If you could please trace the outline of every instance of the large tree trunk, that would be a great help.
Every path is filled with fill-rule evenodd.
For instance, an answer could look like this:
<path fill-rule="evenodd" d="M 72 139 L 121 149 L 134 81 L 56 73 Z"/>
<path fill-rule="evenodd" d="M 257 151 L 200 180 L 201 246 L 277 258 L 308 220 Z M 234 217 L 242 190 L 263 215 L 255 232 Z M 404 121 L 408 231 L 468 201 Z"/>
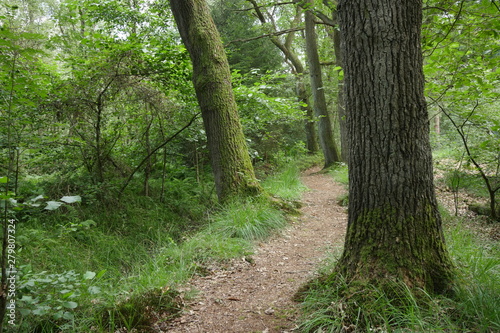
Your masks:
<path fill-rule="evenodd" d="M 191 57 L 193 65 L 193 81 L 204 122 L 215 180 L 217 193 L 220 201 L 224 201 L 234 195 L 255 195 L 261 193 L 262 189 L 255 177 L 242 130 L 232 89 L 230 69 L 220 36 L 213 21 L 208 7 L 205 0 L 170 0 L 172 10 L 183 41 Z"/>
<path fill-rule="evenodd" d="M 315 30 L 314 14 L 306 10 L 305 17 L 306 51 L 309 67 L 312 94 L 313 96 L 313 106 L 315 115 L 318 119 L 318 132 L 320 144 L 325 160 L 324 169 L 340 161 L 339 155 L 335 144 L 330 117 L 328 113 L 322 78 L 321 68 L 317 46 L 317 38 Z"/>
<path fill-rule="evenodd" d="M 434 190 L 428 117 L 423 91 L 424 82 L 420 44 L 420 31 L 422 12 L 422 1 L 366 0 L 340 0 L 338 8 L 344 58 L 346 111 L 350 143 L 349 166 L 350 189 L 348 227 L 344 251 L 336 269 L 349 280 L 361 280 L 382 283 L 395 279 L 403 281 L 410 287 L 420 287 L 432 292 L 441 293 L 447 291 L 452 280 L 452 264 L 446 249 Z"/>

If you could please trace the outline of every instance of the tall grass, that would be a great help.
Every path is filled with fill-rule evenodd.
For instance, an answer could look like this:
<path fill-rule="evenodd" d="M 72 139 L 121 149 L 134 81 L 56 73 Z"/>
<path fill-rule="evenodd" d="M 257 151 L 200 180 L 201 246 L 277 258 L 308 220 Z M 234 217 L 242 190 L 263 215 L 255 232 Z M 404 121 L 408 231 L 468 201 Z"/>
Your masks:
<path fill-rule="evenodd" d="M 500 331 L 500 246 L 498 242 L 489 241 L 477 232 L 473 231 L 468 223 L 460 219 L 454 219 L 455 223 L 448 229 L 447 238 L 448 248 L 459 269 L 458 282 L 456 286 L 457 312 L 461 315 L 463 321 L 474 323 L 474 328 L 481 332 Z"/>

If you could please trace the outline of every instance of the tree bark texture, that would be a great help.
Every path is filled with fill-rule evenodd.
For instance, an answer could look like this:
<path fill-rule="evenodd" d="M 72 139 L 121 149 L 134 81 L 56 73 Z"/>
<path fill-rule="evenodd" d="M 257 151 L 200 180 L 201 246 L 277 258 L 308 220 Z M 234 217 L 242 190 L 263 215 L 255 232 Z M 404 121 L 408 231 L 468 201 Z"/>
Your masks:
<path fill-rule="evenodd" d="M 330 117 L 328 113 L 322 78 L 322 74 L 319 56 L 317 46 L 317 38 L 315 29 L 314 14 L 306 10 L 305 17 L 306 51 L 309 68 L 311 87 L 313 98 L 313 108 L 318 124 L 318 133 L 320 145 L 324 156 L 325 161 L 324 168 L 328 167 L 341 160 L 340 159 L 334 138 Z"/>
<path fill-rule="evenodd" d="M 423 90 L 424 84 L 420 43 L 420 30 L 422 14 L 422 1 L 382 0 L 339 0 L 338 10 L 344 60 L 345 82 L 345 96 L 350 149 L 349 158 L 349 210 L 348 227 L 344 251 L 336 269 L 349 279 L 377 282 L 398 279 L 404 281 L 409 287 L 421 287 L 431 292 L 441 293 L 447 291 L 452 281 L 452 264 L 446 249 L 434 190 L 428 116 Z"/>
<path fill-rule="evenodd" d="M 262 189 L 256 180 L 237 111 L 237 107 L 232 89 L 230 69 L 220 36 L 213 21 L 208 7 L 205 0 L 170 0 L 171 7 L 182 39 L 191 57 L 193 65 L 193 81 L 198 100 L 202 113 L 215 180 L 216 190 L 220 201 L 225 201 L 233 195 L 255 195 L 261 193 Z"/>

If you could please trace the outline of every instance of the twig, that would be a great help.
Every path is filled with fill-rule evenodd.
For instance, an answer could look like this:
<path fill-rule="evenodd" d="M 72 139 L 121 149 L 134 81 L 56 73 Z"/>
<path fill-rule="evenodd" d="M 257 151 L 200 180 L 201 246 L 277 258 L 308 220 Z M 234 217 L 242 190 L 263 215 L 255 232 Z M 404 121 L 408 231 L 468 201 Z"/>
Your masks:
<path fill-rule="evenodd" d="M 122 186 L 119 192 L 119 196 L 121 195 L 130 182 L 134 175 L 151 156 L 171 141 L 192 124 L 199 115 L 201 113 L 196 113 L 191 119 L 188 124 L 187 124 L 170 137 L 164 142 L 151 151 L 136 167 L 129 176 Z"/>

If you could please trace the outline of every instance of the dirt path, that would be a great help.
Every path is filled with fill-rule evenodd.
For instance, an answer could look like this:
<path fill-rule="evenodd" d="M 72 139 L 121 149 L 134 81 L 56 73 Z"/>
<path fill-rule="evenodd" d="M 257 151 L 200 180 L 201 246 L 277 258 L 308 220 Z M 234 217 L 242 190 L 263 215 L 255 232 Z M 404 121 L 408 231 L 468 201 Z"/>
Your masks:
<path fill-rule="evenodd" d="M 193 280 L 190 284 L 192 288 L 200 291 L 199 295 L 182 316 L 173 323 L 156 326 L 157 332 L 221 333 L 252 332 L 292 332 L 296 327 L 295 320 L 298 313 L 298 306 L 291 299 L 299 287 L 310 278 L 329 249 L 342 245 L 346 226 L 346 210 L 337 204 L 337 199 L 344 191 L 343 186 L 333 182 L 331 176 L 313 173 L 320 169 L 310 169 L 302 177 L 303 183 L 311 189 L 302 196 L 302 216 L 281 234 L 260 245 L 252 257 L 253 263 L 242 260 L 236 261 L 228 269 L 215 270 L 211 275 Z"/>

